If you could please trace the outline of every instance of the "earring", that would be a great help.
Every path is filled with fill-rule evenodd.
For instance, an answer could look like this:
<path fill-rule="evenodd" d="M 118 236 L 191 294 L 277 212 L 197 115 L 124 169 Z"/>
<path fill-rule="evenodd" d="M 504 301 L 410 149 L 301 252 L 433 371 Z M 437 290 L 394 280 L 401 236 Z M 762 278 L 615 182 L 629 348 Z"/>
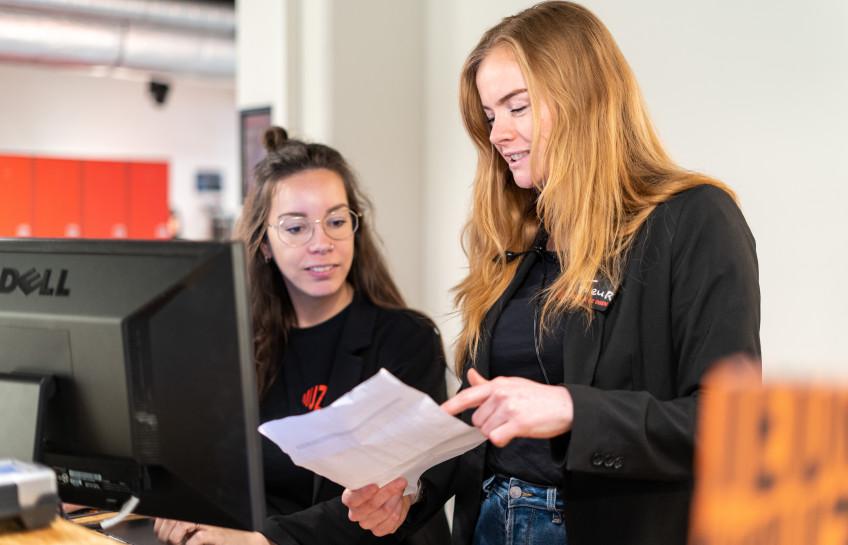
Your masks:
<path fill-rule="evenodd" d="M 264 255 L 264 260 L 266 264 L 270 263 L 272 259 L 273 258 L 269 255 Z"/>

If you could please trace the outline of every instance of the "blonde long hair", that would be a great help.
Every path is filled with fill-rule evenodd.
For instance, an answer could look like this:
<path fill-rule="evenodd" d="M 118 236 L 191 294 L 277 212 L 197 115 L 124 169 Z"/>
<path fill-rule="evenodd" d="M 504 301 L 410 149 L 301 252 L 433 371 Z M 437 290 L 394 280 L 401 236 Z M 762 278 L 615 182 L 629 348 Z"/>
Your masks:
<path fill-rule="evenodd" d="M 362 214 L 359 227 L 354 236 L 354 257 L 347 279 L 356 293 L 380 307 L 392 309 L 406 308 L 406 304 L 391 276 L 377 244 L 371 223 L 371 203 L 362 192 L 353 171 L 340 153 L 329 146 L 289 138 L 285 130 L 279 127 L 270 127 L 264 135 L 262 140 L 268 154 L 255 167 L 256 185 L 247 197 L 234 236 L 245 244 L 253 328 L 254 359 L 260 396 L 264 397 L 276 377 L 279 357 L 285 349 L 287 334 L 298 322 L 280 270 L 273 262 L 267 262 L 260 248 L 268 235 L 268 222 L 276 187 L 293 174 L 312 169 L 328 169 L 339 175 L 343 182 L 349 207 Z"/>
<path fill-rule="evenodd" d="M 460 107 L 465 127 L 478 151 L 471 215 L 463 232 L 463 247 L 469 260 L 468 276 L 455 288 L 455 300 L 464 324 L 456 345 L 456 370 L 461 373 L 467 360 L 476 357 L 485 315 L 505 290 L 518 264 L 505 259 L 506 251 L 528 249 L 541 223 L 549 232 L 564 270 L 547 290 L 541 318 L 543 329 L 557 313 L 582 310 L 589 321 L 593 318 L 589 296 L 593 279 L 600 274 L 619 286 L 625 259 L 638 231 L 656 206 L 682 191 L 703 184 L 715 185 L 736 198 L 729 188 L 717 180 L 680 168 L 668 157 L 653 128 L 632 71 L 608 30 L 590 11 L 572 2 L 554 1 L 541 3 L 503 20 L 484 34 L 465 62 L 460 81 Z M 526 82 L 531 105 L 548 105 L 552 125 L 543 156 L 539 156 L 539 108 L 531 108 L 534 126 L 531 166 L 545 166 L 546 178 L 533 192 L 516 187 L 506 163 L 489 140 L 490 129 L 476 85 L 478 67 L 489 52 L 502 46 L 513 54 Z"/>

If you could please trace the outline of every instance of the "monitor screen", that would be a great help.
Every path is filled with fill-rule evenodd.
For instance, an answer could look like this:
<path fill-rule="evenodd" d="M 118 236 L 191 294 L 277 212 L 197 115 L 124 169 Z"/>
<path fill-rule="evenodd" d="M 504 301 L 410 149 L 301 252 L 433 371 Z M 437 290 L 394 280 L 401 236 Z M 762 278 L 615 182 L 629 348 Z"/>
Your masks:
<path fill-rule="evenodd" d="M 38 461 L 55 469 L 62 501 L 117 510 L 132 495 L 140 500 L 136 513 L 246 529 L 258 529 L 265 515 L 256 393 L 243 250 L 239 243 L 113 241 L 15 239 L 0 241 L 0 374 L 52 375 L 55 390 L 44 405 Z"/>

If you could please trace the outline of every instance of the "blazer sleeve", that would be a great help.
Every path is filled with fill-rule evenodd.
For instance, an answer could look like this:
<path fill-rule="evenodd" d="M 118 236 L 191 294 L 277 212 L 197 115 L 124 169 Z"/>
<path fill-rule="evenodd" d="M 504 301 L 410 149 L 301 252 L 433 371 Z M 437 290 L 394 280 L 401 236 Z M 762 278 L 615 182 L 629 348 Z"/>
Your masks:
<path fill-rule="evenodd" d="M 371 346 L 378 366 L 386 368 L 405 383 L 430 395 L 438 404 L 446 399 L 445 360 L 441 339 L 435 326 L 426 318 L 410 311 L 393 311 L 390 319 L 382 321 L 376 329 L 374 341 Z M 399 543 L 406 536 L 406 532 L 379 538 L 348 519 L 348 509 L 342 504 L 340 496 L 316 504 L 307 509 L 286 515 L 279 515 L 268 518 L 262 532 L 269 540 L 278 545 L 305 545 L 315 543 L 316 535 L 320 535 L 322 544 L 333 545 L 364 544 L 388 544 Z"/>
<path fill-rule="evenodd" d="M 679 207 L 669 208 L 672 229 L 661 236 L 671 236 L 664 246 L 671 255 L 667 278 L 654 281 L 668 283 L 670 333 L 659 337 L 643 334 L 643 339 L 671 342 L 673 360 L 648 362 L 653 373 L 664 373 L 673 384 L 673 395 L 662 400 L 648 391 L 610 391 L 579 384 L 566 384 L 574 401 L 574 420 L 572 432 L 552 442 L 554 449 L 567 449 L 564 461 L 566 470 L 619 477 L 659 480 L 687 480 L 692 478 L 697 404 L 702 377 L 711 365 L 721 358 L 742 352 L 759 360 L 760 299 L 757 262 L 754 239 L 738 207 L 726 193 L 713 186 L 691 190 L 693 195 L 682 198 Z M 644 324 L 647 331 L 652 324 Z"/>
<path fill-rule="evenodd" d="M 340 496 L 287 515 L 278 515 L 270 517 L 266 520 L 261 532 L 268 540 L 277 545 L 308 545 L 316 542 L 316 537 L 320 536 L 320 543 L 330 545 L 357 544 L 355 545 L 378 544 L 384 545 L 400 543 L 396 536 L 387 536 L 383 538 L 376 538 L 371 532 L 361 529 L 357 523 L 349 521 L 347 508 L 341 503 Z"/>

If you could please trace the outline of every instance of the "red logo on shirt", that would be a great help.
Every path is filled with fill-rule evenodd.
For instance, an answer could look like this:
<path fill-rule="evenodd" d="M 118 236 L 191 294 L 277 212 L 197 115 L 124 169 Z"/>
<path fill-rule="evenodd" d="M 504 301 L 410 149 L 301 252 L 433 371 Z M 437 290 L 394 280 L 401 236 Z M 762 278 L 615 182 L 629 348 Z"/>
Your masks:
<path fill-rule="evenodd" d="M 303 406 L 312 411 L 322 408 L 321 404 L 327 391 L 327 385 L 319 384 L 308 389 L 302 396 L 302 400 Z"/>

